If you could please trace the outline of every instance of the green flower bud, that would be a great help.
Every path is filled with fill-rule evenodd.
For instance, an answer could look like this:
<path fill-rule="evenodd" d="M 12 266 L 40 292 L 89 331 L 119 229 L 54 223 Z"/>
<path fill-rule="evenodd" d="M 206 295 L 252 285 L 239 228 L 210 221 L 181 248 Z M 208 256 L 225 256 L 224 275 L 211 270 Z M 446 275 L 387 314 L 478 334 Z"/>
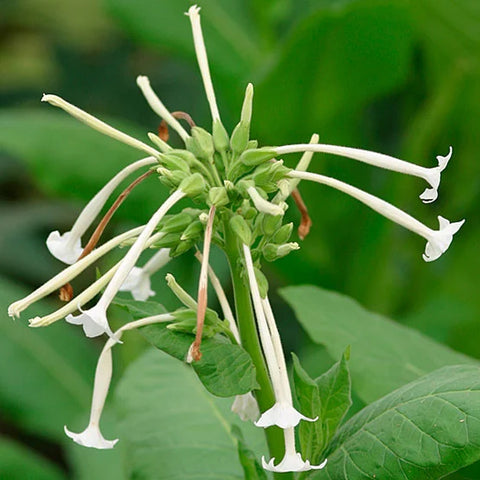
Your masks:
<path fill-rule="evenodd" d="M 242 243 L 247 245 L 247 246 L 251 245 L 252 240 L 252 236 L 250 228 L 245 220 L 242 216 L 238 215 L 234 215 L 230 220 L 230 227 L 233 231 L 238 237 Z"/>
<path fill-rule="evenodd" d="M 230 201 L 225 187 L 214 187 L 209 190 L 208 195 L 208 199 L 211 205 L 215 205 L 217 207 L 226 206 Z"/>
<path fill-rule="evenodd" d="M 168 273 L 165 278 L 168 286 L 179 300 L 183 304 L 187 307 L 196 311 L 197 307 L 197 302 L 178 284 L 175 278 L 172 274 Z"/>
<path fill-rule="evenodd" d="M 230 141 L 230 145 L 232 150 L 234 154 L 238 155 L 242 153 L 246 148 L 248 143 L 250 131 L 250 125 L 242 121 L 240 121 L 234 129 Z"/>
<path fill-rule="evenodd" d="M 178 156 L 174 154 L 169 153 L 162 156 L 160 160 L 165 167 L 171 171 L 180 170 L 190 174 L 190 169 L 188 164 L 185 160 Z"/>
<path fill-rule="evenodd" d="M 256 140 L 249 140 L 249 141 L 246 148 L 247 150 L 252 149 L 257 149 L 258 145 L 258 141 Z"/>
<path fill-rule="evenodd" d="M 263 233 L 269 237 L 273 235 L 279 230 L 282 225 L 283 221 L 283 216 L 275 216 L 266 214 L 263 218 L 262 225 L 262 229 Z"/>
<path fill-rule="evenodd" d="M 180 183 L 179 188 L 182 191 L 188 196 L 192 196 L 193 197 L 201 194 L 205 192 L 206 186 L 205 181 L 202 175 L 198 173 L 193 174 L 188 176 Z"/>
<path fill-rule="evenodd" d="M 172 149 L 169 153 L 169 155 L 174 155 L 184 160 L 191 167 L 196 161 L 197 163 L 197 159 L 194 154 L 187 150 L 179 149 Z"/>
<path fill-rule="evenodd" d="M 191 130 L 191 137 L 186 140 L 187 149 L 197 157 L 203 159 L 210 161 L 212 157 L 215 150 L 212 135 L 201 127 L 194 126 Z"/>
<path fill-rule="evenodd" d="M 283 244 L 281 245 L 277 245 L 270 243 L 267 244 L 263 247 L 262 252 L 265 259 L 270 262 L 274 261 L 289 254 L 292 251 L 299 249 L 299 245 L 295 242 Z"/>
<path fill-rule="evenodd" d="M 190 223 L 184 231 L 180 238 L 182 241 L 189 240 L 194 240 L 198 238 L 202 234 L 204 227 L 202 223 L 202 222 L 198 221 L 198 220 L 191 223 Z"/>
<path fill-rule="evenodd" d="M 293 223 L 291 222 L 289 223 L 284 225 L 273 235 L 272 240 L 273 242 L 277 244 L 281 244 L 285 243 L 289 240 L 293 230 Z"/>
<path fill-rule="evenodd" d="M 154 244 L 156 248 L 171 248 L 176 246 L 180 241 L 180 235 L 179 231 L 174 233 L 168 233 L 166 234 L 159 240 Z"/>
<path fill-rule="evenodd" d="M 213 121 L 212 131 L 213 135 L 213 141 L 215 149 L 219 152 L 225 152 L 229 147 L 229 139 L 227 131 L 223 125 L 220 120 L 217 119 Z"/>
<path fill-rule="evenodd" d="M 252 111 L 253 95 L 254 91 L 253 86 L 250 82 L 246 88 L 244 100 L 242 107 L 241 116 L 241 121 L 247 123 L 245 124 L 250 124 L 252 115 Z"/>
<path fill-rule="evenodd" d="M 170 256 L 173 258 L 177 257 L 181 255 L 189 250 L 194 246 L 195 242 L 192 240 L 183 241 L 181 236 L 180 239 L 179 243 L 175 246 L 171 248 L 170 252 Z"/>
<path fill-rule="evenodd" d="M 276 154 L 275 150 L 267 147 L 263 147 L 263 148 L 251 150 L 247 150 L 242 153 L 240 157 L 240 161 L 244 164 L 248 166 L 256 166 L 275 158 Z"/>
<path fill-rule="evenodd" d="M 160 230 L 166 233 L 181 232 L 192 222 L 192 217 L 188 213 L 182 212 L 181 213 L 167 217 L 165 221 L 160 224 L 161 226 Z"/>
<path fill-rule="evenodd" d="M 275 162 L 269 162 L 262 164 L 257 167 L 253 173 L 253 177 L 257 185 L 263 183 L 272 182 L 276 182 L 281 179 L 287 176 L 287 175 L 291 170 L 283 165 L 283 161 L 282 160 Z"/>
<path fill-rule="evenodd" d="M 170 323 L 167 327 L 169 330 L 182 332 L 191 334 L 195 334 L 197 321 L 196 316 L 196 309 L 181 309 L 172 313 L 175 318 L 174 323 Z M 208 308 L 205 315 L 205 320 L 202 335 L 203 338 L 209 338 L 222 331 L 224 327 L 216 312 Z"/>
<path fill-rule="evenodd" d="M 262 298 L 266 298 L 268 291 L 269 288 L 268 281 L 264 274 L 258 268 L 254 267 L 254 270 L 255 276 L 259 290 L 260 295 Z"/>

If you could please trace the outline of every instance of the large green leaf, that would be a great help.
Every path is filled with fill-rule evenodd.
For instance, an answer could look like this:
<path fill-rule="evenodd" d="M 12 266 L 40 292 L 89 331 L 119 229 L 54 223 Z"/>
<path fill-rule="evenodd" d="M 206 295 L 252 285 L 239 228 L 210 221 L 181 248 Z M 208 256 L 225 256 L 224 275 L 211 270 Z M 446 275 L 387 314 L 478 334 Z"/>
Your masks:
<path fill-rule="evenodd" d="M 231 343 L 223 337 L 216 336 L 212 338 L 203 338 L 201 348 L 202 356 L 201 360 L 191 364 L 193 368 L 209 392 L 219 397 L 227 397 L 246 393 L 258 387 L 255 367 L 250 357 L 242 347 Z M 144 326 L 140 330 L 147 340 L 156 347 L 181 361 L 185 361 L 189 349 L 195 337 L 185 333 L 172 331 L 164 324 Z M 135 319 L 165 312 L 161 304 L 154 302 L 139 302 L 123 299 L 117 299 L 116 304 L 128 310 Z"/>
<path fill-rule="evenodd" d="M 163 353 L 155 350 L 146 353 L 128 368 L 117 389 L 116 397 L 121 419 L 119 439 L 125 443 L 129 459 L 129 478 L 141 480 L 171 480 L 208 479 L 237 480 L 244 477 L 237 455 L 237 442 L 230 429 L 230 424 L 236 421 L 236 417 L 230 412 L 231 400 L 214 398 L 206 391 L 190 369 Z M 244 432 L 250 447 L 257 452 L 265 452 L 265 447 L 262 443 L 262 432 L 252 426 Z"/>
<path fill-rule="evenodd" d="M 4 437 L 0 437 L 0 475 L 2 479 L 9 480 L 25 480 L 29 479 L 42 480 L 65 480 L 67 477 L 62 473 L 58 467 L 35 453 L 31 450 Z"/>
<path fill-rule="evenodd" d="M 47 193 L 83 200 L 90 198 L 116 173 L 131 162 L 147 155 L 101 134 L 80 123 L 63 112 L 56 111 L 45 104 L 45 110 L 5 110 L 0 113 L 0 149 L 27 163 L 40 187 Z M 117 213 L 121 217 L 144 221 L 165 198 L 166 190 L 155 178 L 151 178 L 135 189 Z M 124 131 L 144 141 L 147 133 L 139 133 L 129 125 Z M 112 121 L 115 127 L 122 129 L 122 125 Z"/>
<path fill-rule="evenodd" d="M 7 304 L 25 296 L 26 292 L 5 279 L 0 278 L 0 307 L 4 313 L 0 323 L 0 385 L 0 411 L 19 426 L 30 432 L 54 439 L 64 439 L 63 426 L 72 422 L 82 413 L 88 410 L 91 396 L 92 382 L 97 354 L 92 345 L 79 330 L 61 323 L 46 328 L 30 329 L 25 324 L 25 320 L 28 316 L 23 314 L 21 319 L 14 321 L 6 316 Z M 31 308 L 37 314 L 46 314 L 52 310 L 46 302 L 40 302 Z"/>
<path fill-rule="evenodd" d="M 327 454 L 328 462 L 325 469 L 309 476 L 313 479 L 360 480 L 376 478 L 381 479 L 434 480 L 480 459 L 480 367 L 461 365 L 445 367 L 404 386 L 370 405 L 357 414 L 340 429 Z"/>
<path fill-rule="evenodd" d="M 303 414 L 311 418 L 318 418 L 317 422 L 301 422 L 299 428 L 299 435 L 302 454 L 314 464 L 320 462 L 322 453 L 332 438 L 349 409 L 352 403 L 351 394 L 351 382 L 347 363 L 348 351 L 342 356 L 340 361 L 336 363 L 326 372 L 314 381 L 302 367 L 297 357 L 293 354 L 295 392 Z"/>
<path fill-rule="evenodd" d="M 353 387 L 362 399 L 368 403 L 421 376 L 445 365 L 462 364 L 479 364 L 476 360 L 456 352 L 434 341 L 414 330 L 401 325 L 379 315 L 366 310 L 349 297 L 313 286 L 297 286 L 282 289 L 281 294 L 293 308 L 298 319 L 313 341 L 324 345 L 333 358 L 340 356 L 349 344 L 351 348 L 351 367 Z"/>

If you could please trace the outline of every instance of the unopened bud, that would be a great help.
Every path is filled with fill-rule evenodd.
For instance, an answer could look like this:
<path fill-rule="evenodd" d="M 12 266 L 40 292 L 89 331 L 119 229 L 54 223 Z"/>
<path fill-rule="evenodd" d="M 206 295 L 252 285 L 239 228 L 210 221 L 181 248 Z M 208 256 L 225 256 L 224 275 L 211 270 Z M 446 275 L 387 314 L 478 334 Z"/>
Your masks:
<path fill-rule="evenodd" d="M 242 107 L 241 116 L 241 121 L 250 124 L 252 115 L 252 107 L 254 88 L 253 90 L 253 86 L 250 82 L 246 88 L 244 100 Z"/>
<path fill-rule="evenodd" d="M 270 236 L 274 235 L 278 231 L 282 225 L 283 221 L 283 216 L 275 216 L 266 214 L 268 215 L 264 215 L 262 223 L 262 230 L 265 235 Z"/>
<path fill-rule="evenodd" d="M 191 137 L 186 140 L 186 145 L 189 151 L 195 155 L 196 157 L 210 161 L 212 157 L 215 150 L 212 135 L 201 127 L 194 126 L 191 130 Z"/>
<path fill-rule="evenodd" d="M 208 195 L 208 199 L 211 205 L 215 205 L 217 207 L 221 207 L 227 205 L 230 201 L 225 187 L 212 187 L 209 191 Z"/>
<path fill-rule="evenodd" d="M 250 228 L 245 220 L 242 216 L 238 215 L 234 215 L 230 220 L 230 226 L 233 231 L 238 237 L 243 244 L 250 246 L 252 240 L 252 236 Z"/>
<path fill-rule="evenodd" d="M 192 240 L 196 239 L 200 236 L 203 231 L 203 226 L 202 222 L 198 221 L 194 221 L 187 226 L 180 238 L 183 241 L 188 240 Z"/>
<path fill-rule="evenodd" d="M 166 233 L 181 232 L 191 224 L 192 219 L 190 215 L 186 213 L 182 212 L 172 216 L 162 223 L 160 230 Z"/>
<path fill-rule="evenodd" d="M 175 247 L 171 248 L 170 253 L 170 257 L 174 258 L 179 256 L 183 254 L 189 250 L 194 246 L 195 242 L 191 240 L 183 241 L 181 236 L 180 240 Z"/>
<path fill-rule="evenodd" d="M 246 148 L 247 150 L 252 149 L 257 149 L 258 145 L 258 140 L 249 140 L 249 141 Z"/>
<path fill-rule="evenodd" d="M 262 250 L 264 257 L 268 262 L 274 261 L 287 255 L 292 251 L 299 249 L 299 245 L 295 242 L 283 244 L 281 245 L 277 245 L 269 243 L 264 246 Z"/>
<path fill-rule="evenodd" d="M 240 161 L 245 165 L 250 166 L 256 166 L 275 158 L 276 154 L 275 150 L 271 148 L 266 147 L 258 149 L 247 150 L 242 153 L 240 157 Z"/>
<path fill-rule="evenodd" d="M 272 238 L 272 241 L 277 244 L 283 244 L 287 242 L 289 240 L 293 230 L 293 223 L 289 223 L 284 225 L 276 231 Z"/>
<path fill-rule="evenodd" d="M 185 160 L 178 156 L 169 152 L 168 154 L 162 155 L 160 160 L 162 164 L 168 169 L 172 171 L 179 170 L 183 171 L 190 174 L 190 169 L 188 164 Z"/>
<path fill-rule="evenodd" d="M 248 143 L 250 130 L 250 125 L 242 121 L 240 121 L 234 129 L 231 136 L 230 145 L 232 150 L 234 154 L 238 155 L 242 153 L 246 148 Z"/>
<path fill-rule="evenodd" d="M 172 248 L 174 247 L 179 243 L 180 239 L 180 234 L 181 233 L 178 232 L 174 233 L 168 233 L 163 236 L 159 240 L 155 242 L 155 247 L 158 248 Z"/>
<path fill-rule="evenodd" d="M 205 181 L 202 175 L 198 173 L 193 174 L 188 176 L 180 183 L 179 188 L 182 191 L 188 196 L 194 197 L 201 194 L 205 192 L 206 186 Z"/>
<path fill-rule="evenodd" d="M 216 119 L 213 121 L 212 132 L 214 146 L 216 151 L 221 152 L 226 151 L 229 147 L 229 139 L 228 134 L 225 128 L 219 119 Z"/>

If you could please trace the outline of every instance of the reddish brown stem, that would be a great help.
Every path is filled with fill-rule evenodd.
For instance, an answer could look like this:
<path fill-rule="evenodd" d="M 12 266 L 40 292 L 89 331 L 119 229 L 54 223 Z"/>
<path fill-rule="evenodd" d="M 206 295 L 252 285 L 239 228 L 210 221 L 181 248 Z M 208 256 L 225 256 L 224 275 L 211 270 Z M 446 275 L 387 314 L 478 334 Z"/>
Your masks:
<path fill-rule="evenodd" d="M 187 112 L 175 111 L 177 112 L 172 112 L 172 116 L 175 118 L 184 120 L 188 123 L 190 127 L 194 127 L 196 125 L 191 116 Z M 158 131 L 158 135 L 163 141 L 167 142 L 169 138 L 169 131 L 168 124 L 163 119 L 159 126 Z"/>
<path fill-rule="evenodd" d="M 298 189 L 294 189 L 292 192 L 292 196 L 299 211 L 301 215 L 301 222 L 298 228 L 298 234 L 300 239 L 303 240 L 308 234 L 312 225 L 311 219 L 308 213 L 308 210 L 304 202 Z"/>
<path fill-rule="evenodd" d="M 149 170 L 133 181 L 117 198 L 100 222 L 87 243 L 77 261 L 83 258 L 91 252 L 95 247 L 108 223 L 115 212 L 134 188 L 145 179 L 149 176 L 154 173 L 154 170 Z M 70 301 L 74 295 L 73 288 L 69 282 L 60 288 L 59 297 L 61 301 Z"/>
<path fill-rule="evenodd" d="M 195 340 L 192 345 L 190 350 L 193 361 L 199 361 L 202 356 L 200 349 L 207 306 L 208 280 L 208 276 L 209 256 L 215 212 L 215 207 L 213 204 L 210 209 L 204 237 L 204 244 L 202 256 L 202 262 L 199 282 L 198 297 L 196 335 Z"/>

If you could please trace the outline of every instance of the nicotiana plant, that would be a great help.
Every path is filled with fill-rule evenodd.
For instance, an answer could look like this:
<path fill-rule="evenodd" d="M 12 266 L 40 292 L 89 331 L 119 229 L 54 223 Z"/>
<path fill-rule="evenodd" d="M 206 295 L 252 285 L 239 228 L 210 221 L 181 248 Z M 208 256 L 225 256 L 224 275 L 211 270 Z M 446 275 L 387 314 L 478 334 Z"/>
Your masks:
<path fill-rule="evenodd" d="M 257 141 L 250 138 L 253 86 L 247 85 L 239 122 L 230 135 L 225 128 L 217 105 L 200 24 L 199 8 L 192 5 L 187 14 L 191 23 L 196 54 L 212 118 L 211 133 L 195 124 L 187 114 L 168 110 L 154 92 L 147 77 L 139 75 L 137 83 L 149 104 L 162 120 L 159 133 L 148 133 L 152 146 L 119 131 L 55 95 L 45 94 L 41 100 L 62 109 L 94 129 L 143 152 L 148 156 L 123 168 L 87 204 L 70 230 L 62 234 L 55 230 L 48 236 L 47 247 L 52 254 L 69 266 L 25 298 L 10 305 L 8 314 L 16 318 L 33 303 L 59 289 L 66 305 L 49 315 L 29 319 L 30 327 L 43 327 L 62 319 L 73 325 L 81 325 L 87 337 L 108 336 L 96 368 L 90 419 L 85 431 L 76 434 L 65 427 L 66 434 L 80 445 L 101 449 L 113 448 L 119 439 L 106 440 L 100 430 L 100 418 L 112 377 L 112 348 L 121 342 L 122 332 L 140 328 L 160 348 L 193 366 L 200 379 L 212 394 L 234 398 L 232 409 L 243 420 L 265 429 L 270 457 L 262 456 L 262 467 L 282 478 L 293 477 L 291 472 L 305 472 L 329 468 L 328 455 L 346 432 L 335 434 L 350 404 L 349 377 L 347 367 L 348 353 L 318 380 L 311 380 L 294 357 L 295 403 L 281 341 L 268 295 L 268 282 L 262 271 L 262 263 L 274 261 L 298 249 L 300 245 L 290 240 L 294 225 L 283 220 L 291 196 L 302 214 L 299 235 L 303 239 L 310 227 L 310 219 L 297 188 L 301 180 L 329 186 L 353 197 L 390 220 L 423 237 L 427 241 L 423 258 L 427 263 L 438 259 L 448 248 L 464 221 L 451 222 L 439 215 L 439 229 L 430 228 L 395 206 L 343 181 L 307 171 L 314 153 L 327 153 L 421 178 L 428 183 L 420 198 L 427 204 L 437 198 L 441 175 L 453 152 L 437 157 L 438 165 L 430 168 L 419 166 L 387 155 L 359 149 L 318 143 L 318 135 L 313 135 L 309 143 L 259 147 Z M 154 174 L 171 193 L 146 224 L 127 231 L 100 245 L 99 240 L 108 221 L 133 188 Z M 190 296 L 169 273 L 165 279 L 183 307 L 170 312 L 148 299 L 154 295 L 150 281 L 170 260 L 192 250 L 201 264 L 197 298 Z M 124 246 L 124 257 L 82 292 L 74 296 L 69 282 L 96 261 L 113 250 Z M 212 243 L 225 252 L 230 269 L 235 309 L 230 303 L 218 278 L 209 265 L 210 251 Z M 83 248 L 82 240 L 117 187 L 134 173 L 140 174 L 113 203 Z M 113 302 L 124 306 L 136 319 L 113 332 L 106 313 Z M 207 296 L 209 280 L 219 301 L 221 313 L 207 307 Z M 280 157 L 299 152 L 303 154 L 295 169 L 288 168 Z M 184 149 L 174 149 L 168 143 L 169 129 L 175 131 L 184 143 Z M 398 478 L 364 471 L 360 478 Z M 115 299 L 118 291 L 130 292 L 134 300 Z M 191 205 L 179 211 L 173 208 L 183 199 L 191 200 Z M 152 248 L 155 252 L 141 267 L 140 256 Z M 221 376 L 208 376 L 208 369 L 222 369 Z M 328 408 L 328 399 L 336 398 L 335 408 Z M 94 305 L 84 308 L 98 294 L 100 298 Z M 265 478 L 257 472 L 246 478 Z M 186 120 L 187 130 L 178 120 Z M 229 359 L 219 364 L 219 357 Z"/>

